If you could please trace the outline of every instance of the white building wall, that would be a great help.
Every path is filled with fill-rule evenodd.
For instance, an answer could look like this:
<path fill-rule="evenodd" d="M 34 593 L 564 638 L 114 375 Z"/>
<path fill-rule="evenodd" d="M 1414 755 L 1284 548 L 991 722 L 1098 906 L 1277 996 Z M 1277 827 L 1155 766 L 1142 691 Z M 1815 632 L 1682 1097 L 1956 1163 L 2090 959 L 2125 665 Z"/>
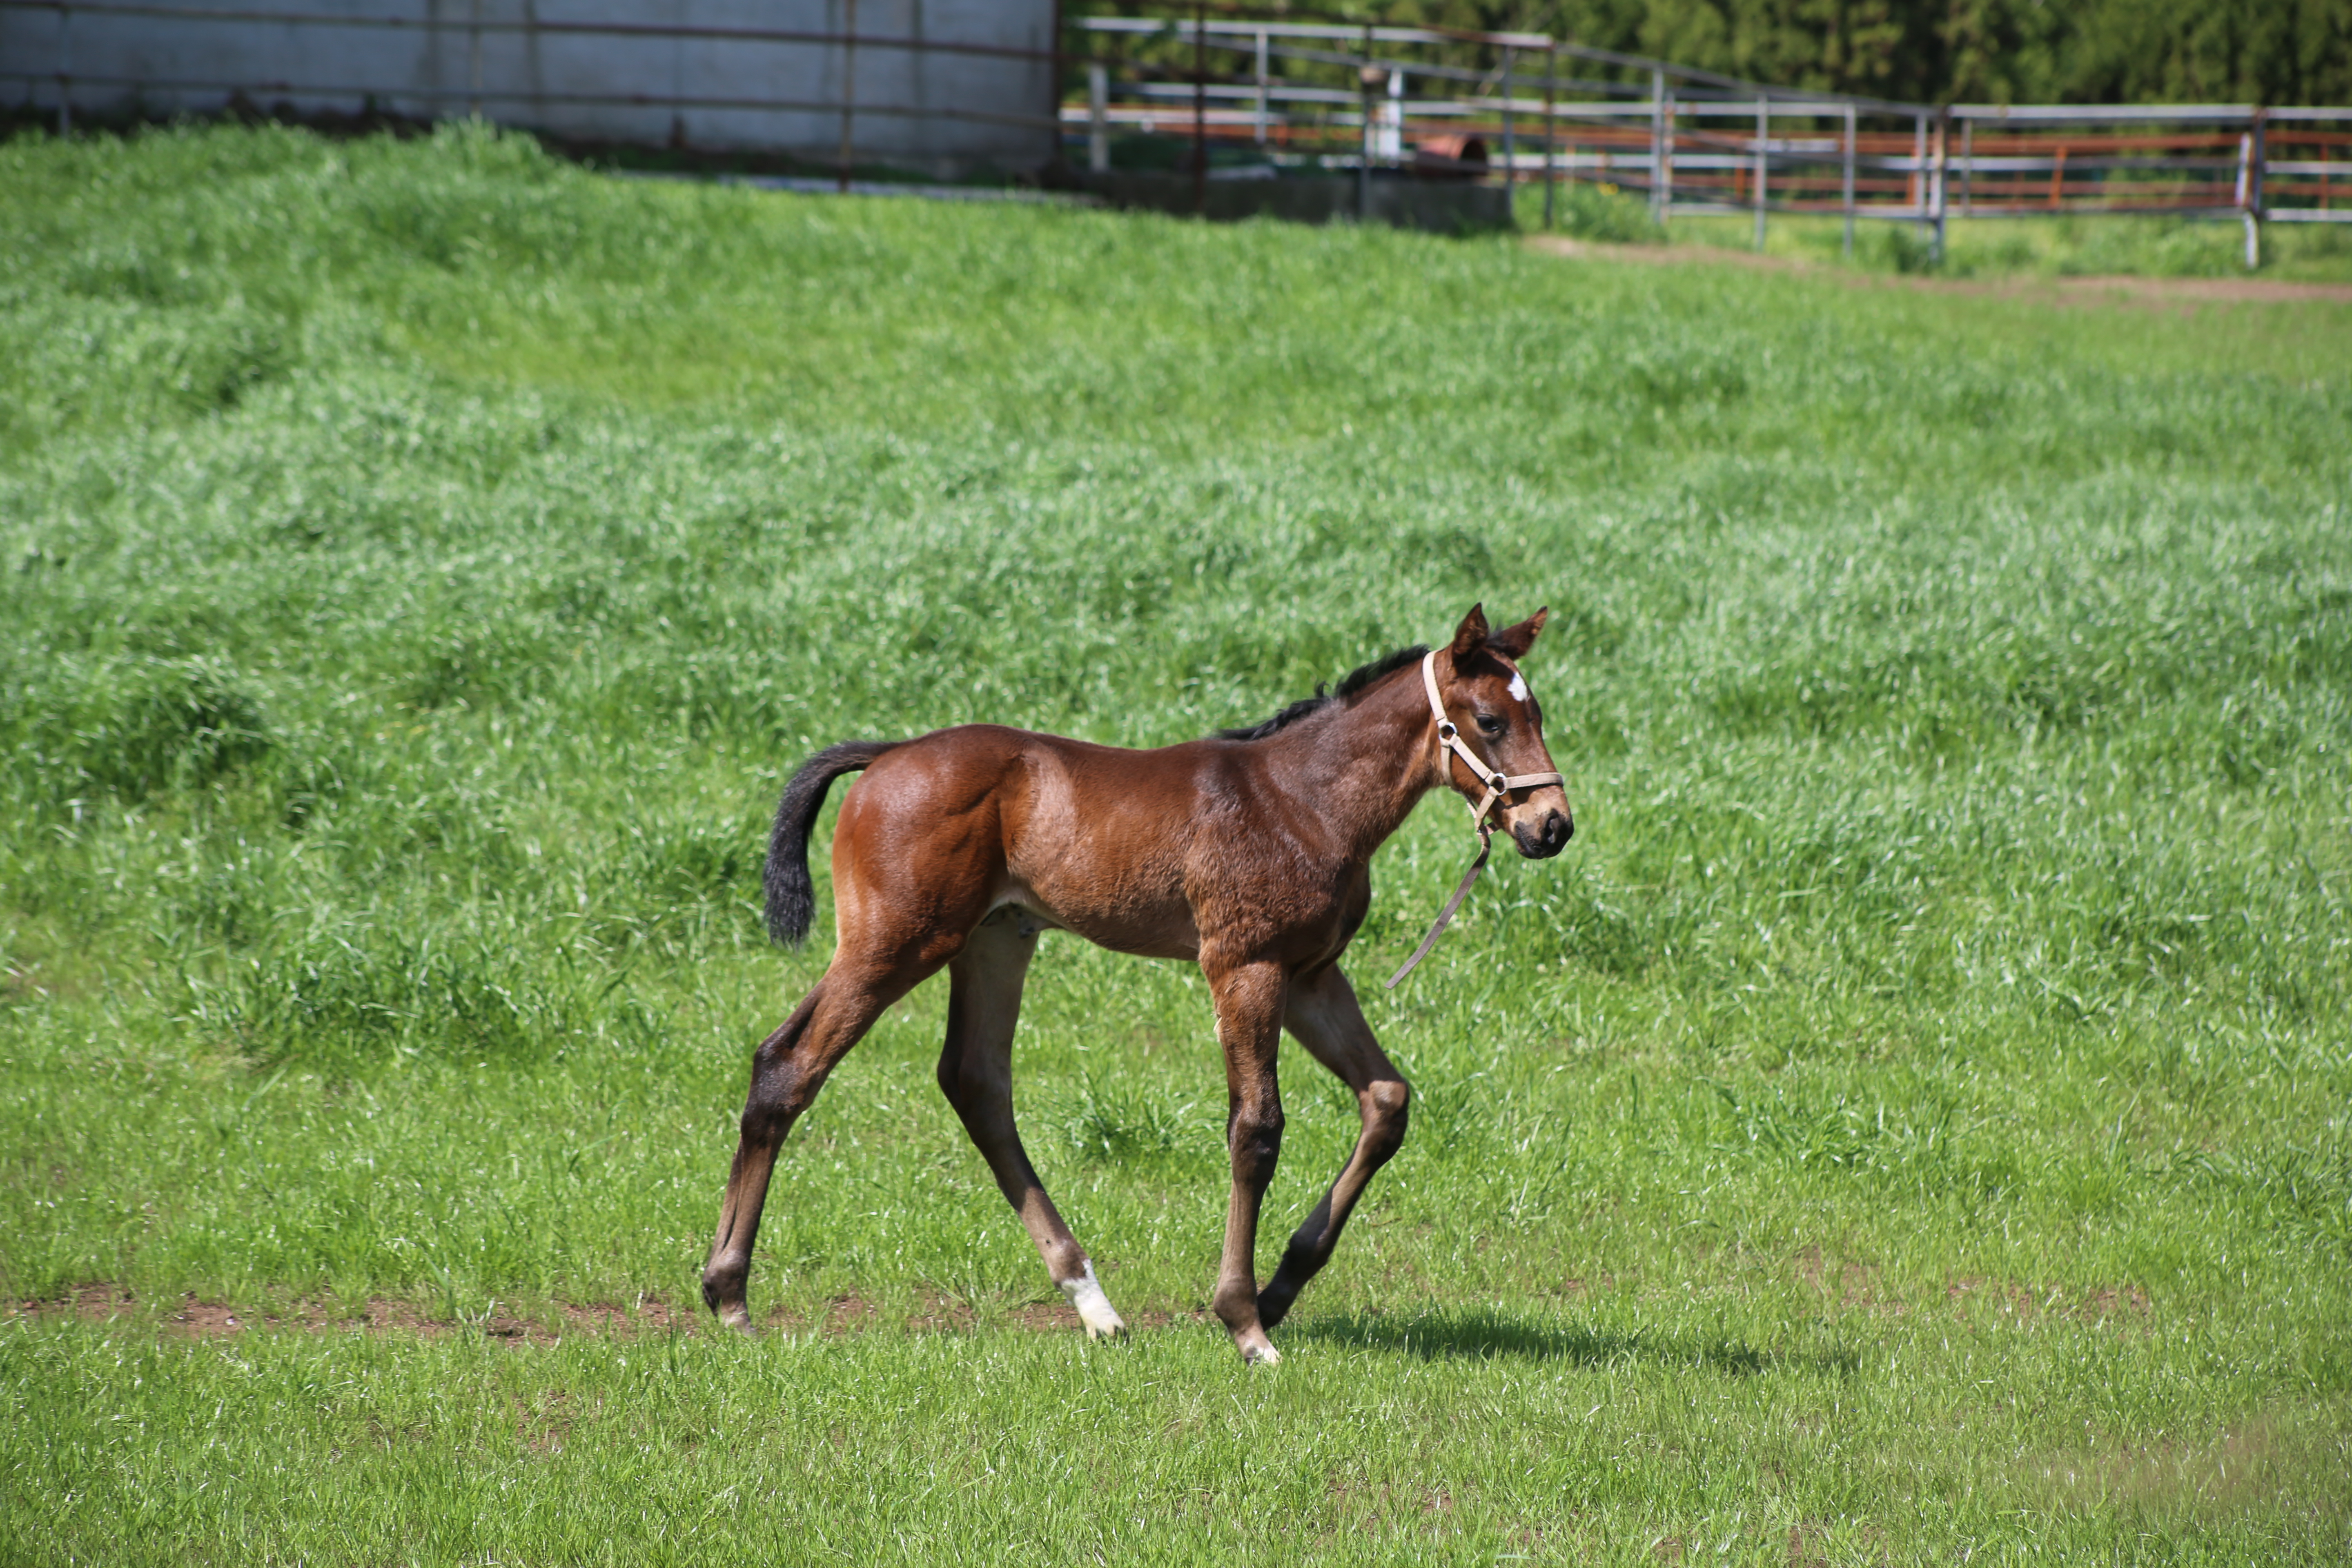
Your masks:
<path fill-rule="evenodd" d="M 616 24 L 652 28 L 740 28 L 842 35 L 850 0 L 138 0 L 141 11 L 185 10 L 187 16 L 111 14 L 99 3 L 59 9 L 0 5 L 0 94 L 18 106 L 53 113 L 61 100 L 91 118 L 217 112 L 236 91 L 265 107 L 351 113 L 366 105 L 416 118 L 483 117 L 568 137 L 784 152 L 825 163 L 838 158 L 845 80 L 853 77 L 855 158 L 940 171 L 991 163 L 1020 169 L 1044 163 L 1057 148 L 1053 71 L 1045 59 L 891 48 L 861 40 L 854 54 L 838 43 L 569 32 L 564 25 Z M 1054 0 L 855 0 L 859 38 L 919 39 L 1044 51 L 1053 47 Z M 203 11 L 296 13 L 335 21 L 204 20 Z"/>

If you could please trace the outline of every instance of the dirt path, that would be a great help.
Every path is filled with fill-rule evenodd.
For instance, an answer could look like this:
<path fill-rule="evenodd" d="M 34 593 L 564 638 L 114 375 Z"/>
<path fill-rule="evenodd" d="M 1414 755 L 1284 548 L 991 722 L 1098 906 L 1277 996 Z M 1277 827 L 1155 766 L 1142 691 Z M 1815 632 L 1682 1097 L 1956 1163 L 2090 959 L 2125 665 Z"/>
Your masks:
<path fill-rule="evenodd" d="M 511 1343 L 552 1344 L 569 1336 L 628 1338 L 646 1333 L 694 1335 L 717 1326 L 698 1308 L 679 1308 L 645 1297 L 631 1305 L 553 1303 L 527 1316 L 492 1312 L 480 1319 L 460 1321 L 426 1315 L 410 1304 L 377 1299 L 355 1305 L 306 1300 L 248 1314 L 192 1294 L 161 1306 L 144 1305 L 125 1287 L 101 1283 L 83 1286 L 58 1299 L 0 1303 L 0 1325 L 12 1319 L 148 1321 L 163 1335 L 207 1340 L 255 1331 L 397 1333 L 430 1339 L 467 1331 Z M 897 1323 L 912 1331 L 960 1331 L 983 1326 L 969 1304 L 925 1289 L 912 1313 L 895 1320 L 856 1294 L 833 1297 L 811 1316 L 772 1311 L 765 1327 L 786 1333 L 838 1335 Z M 1082 1325 L 1066 1302 L 1056 1300 L 1011 1307 L 989 1321 L 1016 1330 L 1076 1333 Z M 1206 1322 L 1205 1315 L 1148 1310 L 1128 1314 L 1133 1327 L 1156 1330 L 1180 1321 Z"/>
<path fill-rule="evenodd" d="M 1712 265 L 1829 279 L 1854 288 L 1890 288 L 1922 292 L 2006 298 L 2061 305 L 2218 303 L 2352 302 L 2352 284 L 2295 282 L 2257 278 L 2155 278 L 2126 275 L 1989 279 L 1948 279 L 1854 272 L 1790 258 L 1699 246 L 1648 246 L 1598 244 L 1553 236 L 1533 236 L 1522 242 L 1531 250 L 1573 259 L 1653 266 Z"/>

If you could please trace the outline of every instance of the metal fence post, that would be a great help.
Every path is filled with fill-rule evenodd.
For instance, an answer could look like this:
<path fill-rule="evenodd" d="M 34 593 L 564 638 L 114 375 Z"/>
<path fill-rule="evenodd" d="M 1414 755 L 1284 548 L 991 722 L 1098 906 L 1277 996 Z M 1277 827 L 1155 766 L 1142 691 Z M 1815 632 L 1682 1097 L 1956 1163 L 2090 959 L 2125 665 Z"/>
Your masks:
<path fill-rule="evenodd" d="M 1262 28 L 1255 34 L 1255 67 L 1256 95 L 1255 133 L 1256 145 L 1262 150 L 1265 147 L 1268 137 L 1268 33 Z"/>
<path fill-rule="evenodd" d="M 1372 61 L 1372 26 L 1366 22 L 1362 34 L 1363 61 L 1358 68 L 1362 122 L 1357 199 L 1357 217 L 1360 224 L 1368 220 L 1370 202 L 1369 193 L 1374 128 L 1373 93 L 1380 76 Z"/>
<path fill-rule="evenodd" d="M 1973 157 L 1973 118 L 1963 119 L 1962 176 L 1962 206 L 1964 218 L 1972 216 Z"/>
<path fill-rule="evenodd" d="M 1915 222 L 1923 221 L 1926 214 L 1924 176 L 1927 150 L 1927 125 L 1925 114 L 1915 115 L 1915 141 L 1911 172 L 1906 185 L 1906 198 L 1912 208 Z"/>
<path fill-rule="evenodd" d="M 2247 213 L 2247 266 L 2250 270 L 2258 268 L 2260 262 L 2260 226 L 2263 214 L 2267 158 L 2266 110 L 2258 107 L 2254 112 L 2252 134 L 2251 196 Z"/>
<path fill-rule="evenodd" d="M 1557 49 L 1548 43 L 1546 51 L 1544 111 L 1545 115 L 1543 226 L 1548 232 L 1555 226 L 1555 200 L 1557 150 L 1557 130 L 1555 108 Z"/>
<path fill-rule="evenodd" d="M 1402 68 L 1392 68 L 1386 73 L 1386 100 L 1382 106 L 1381 133 L 1376 142 L 1376 152 L 1381 159 L 1402 161 L 1405 156 L 1404 129 L 1405 116 L 1405 100 L 1409 90 L 1406 72 Z"/>
<path fill-rule="evenodd" d="M 1757 104 L 1757 126 L 1753 164 L 1753 190 L 1755 206 L 1754 249 L 1760 254 L 1764 250 L 1766 242 L 1769 165 L 1768 150 L 1769 129 L 1769 97 L 1759 96 Z"/>
<path fill-rule="evenodd" d="M 1662 225 L 1671 220 L 1674 197 L 1675 136 L 1675 123 L 1677 111 L 1676 100 L 1670 93 L 1664 101 L 1664 128 L 1663 142 L 1664 162 L 1664 181 L 1661 197 L 1660 220 Z"/>
<path fill-rule="evenodd" d="M 1949 114 L 1948 107 L 1940 111 L 1935 136 L 1933 171 L 1930 189 L 1934 217 L 1931 259 L 1940 267 L 1945 256 L 1948 199 L 1947 189 Z"/>
<path fill-rule="evenodd" d="M 1650 180 L 1650 204 L 1654 221 L 1664 222 L 1665 171 L 1665 100 L 1663 70 L 1653 68 L 1652 138 Z"/>
<path fill-rule="evenodd" d="M 1844 106 L 1844 127 L 1842 190 L 1843 216 L 1843 257 L 1850 261 L 1853 253 L 1855 217 L 1855 172 L 1857 118 L 1855 106 L 1850 102 Z"/>
<path fill-rule="evenodd" d="M 1109 143 L 1108 116 L 1108 82 L 1107 65 L 1097 60 L 1089 62 L 1087 68 L 1089 108 L 1088 165 L 1092 172 L 1102 173 L 1109 169 Z"/>
<path fill-rule="evenodd" d="M 2253 152 L 2253 134 L 2250 129 L 2241 136 L 2234 183 L 2234 202 L 2240 212 L 2244 231 L 2244 251 L 2247 268 L 2253 269 L 2258 257 L 2255 227 L 2252 209 Z"/>
<path fill-rule="evenodd" d="M 1516 195 L 1516 142 L 1512 102 L 1515 81 L 1515 49 L 1507 44 L 1503 50 L 1501 84 L 1503 98 L 1502 123 L 1504 163 L 1507 193 L 1514 203 Z"/>

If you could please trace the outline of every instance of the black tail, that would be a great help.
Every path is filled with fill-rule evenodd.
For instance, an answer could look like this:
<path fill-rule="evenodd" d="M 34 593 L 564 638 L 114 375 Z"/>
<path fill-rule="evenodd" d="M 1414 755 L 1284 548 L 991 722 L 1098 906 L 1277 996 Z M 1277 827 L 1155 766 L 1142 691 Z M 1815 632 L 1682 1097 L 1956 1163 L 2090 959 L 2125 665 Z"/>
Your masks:
<path fill-rule="evenodd" d="M 808 843 L 813 826 L 831 783 L 842 774 L 861 770 L 902 742 L 850 741 L 832 745 L 807 761 L 788 782 L 781 798 L 763 872 L 766 918 L 771 939 L 781 945 L 797 946 L 805 939 L 814 913 L 814 888 L 807 864 Z"/>

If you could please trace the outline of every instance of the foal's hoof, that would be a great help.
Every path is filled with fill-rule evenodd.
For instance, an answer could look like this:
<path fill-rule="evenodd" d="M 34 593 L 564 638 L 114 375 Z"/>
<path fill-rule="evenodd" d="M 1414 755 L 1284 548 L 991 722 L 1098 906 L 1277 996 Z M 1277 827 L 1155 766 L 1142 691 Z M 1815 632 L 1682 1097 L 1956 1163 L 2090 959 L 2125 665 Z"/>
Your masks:
<path fill-rule="evenodd" d="M 756 1337 L 757 1329 L 744 1305 L 740 1303 L 729 1303 L 714 1309 L 721 1324 L 747 1337 Z"/>
<path fill-rule="evenodd" d="M 1079 1278 L 1058 1282 L 1079 1318 L 1089 1340 L 1115 1339 L 1125 1335 L 1129 1327 L 1111 1305 L 1096 1277 L 1089 1261 Z"/>
<path fill-rule="evenodd" d="M 1236 1347 L 1245 1363 L 1252 1366 L 1278 1364 L 1282 1359 L 1280 1353 L 1265 1337 L 1261 1331 L 1252 1335 L 1236 1337 Z"/>

